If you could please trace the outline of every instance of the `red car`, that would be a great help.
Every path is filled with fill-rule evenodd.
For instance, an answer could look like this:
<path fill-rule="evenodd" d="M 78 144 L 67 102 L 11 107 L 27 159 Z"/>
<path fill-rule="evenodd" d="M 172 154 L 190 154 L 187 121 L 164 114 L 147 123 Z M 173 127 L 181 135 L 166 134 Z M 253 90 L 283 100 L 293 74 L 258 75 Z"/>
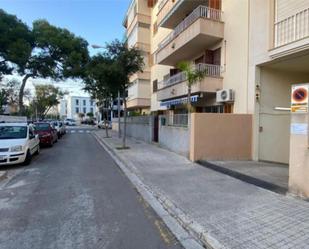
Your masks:
<path fill-rule="evenodd" d="M 41 146 L 42 145 L 47 145 L 51 147 L 54 146 L 52 145 L 58 141 L 57 131 L 50 123 L 46 122 L 36 122 L 38 123 L 34 123 L 35 127 L 35 134 L 38 134 L 39 136 Z"/>

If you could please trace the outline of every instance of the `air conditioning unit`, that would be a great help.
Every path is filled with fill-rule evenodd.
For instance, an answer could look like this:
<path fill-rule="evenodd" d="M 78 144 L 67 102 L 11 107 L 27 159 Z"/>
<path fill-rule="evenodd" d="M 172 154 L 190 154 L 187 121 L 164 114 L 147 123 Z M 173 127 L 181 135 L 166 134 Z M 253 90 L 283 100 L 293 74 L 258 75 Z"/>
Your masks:
<path fill-rule="evenodd" d="M 224 90 L 220 90 L 216 92 L 216 102 L 233 102 L 234 100 L 234 91 L 231 89 L 222 89 Z"/>

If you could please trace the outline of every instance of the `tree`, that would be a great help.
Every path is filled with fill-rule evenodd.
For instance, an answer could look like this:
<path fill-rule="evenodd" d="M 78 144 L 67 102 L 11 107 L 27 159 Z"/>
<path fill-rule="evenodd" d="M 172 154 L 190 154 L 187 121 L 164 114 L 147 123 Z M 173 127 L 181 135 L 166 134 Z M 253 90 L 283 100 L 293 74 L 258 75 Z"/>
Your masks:
<path fill-rule="evenodd" d="M 18 65 L 17 70 L 20 73 L 22 73 L 28 57 L 31 55 L 32 49 L 34 46 L 34 40 L 30 30 L 27 25 L 17 18 L 16 16 L 8 14 L 0 8 L 0 72 L 0 76 L 4 74 L 11 74 L 14 68 L 12 63 Z"/>
<path fill-rule="evenodd" d="M 3 71 L 10 71 L 14 70 L 23 77 L 19 95 L 19 108 L 21 115 L 24 111 L 23 97 L 26 84 L 29 78 L 50 78 L 56 81 L 70 78 L 84 78 L 85 66 L 88 62 L 89 56 L 87 48 L 88 44 L 84 39 L 77 37 L 66 29 L 56 27 L 43 20 L 38 20 L 33 23 L 32 29 L 30 29 L 13 15 L 10 15 L 1 10 L 0 15 L 0 21 L 5 20 L 5 25 L 1 25 L 1 38 L 3 33 L 10 35 L 8 39 L 0 40 L 0 55 L 2 62 Z M 13 45 L 9 45 L 10 41 L 16 41 Z M 12 64 L 12 68 L 7 67 Z"/>
<path fill-rule="evenodd" d="M 196 84 L 196 83 L 204 78 L 207 74 L 207 69 L 193 68 L 190 62 L 186 61 L 181 61 L 183 62 L 178 63 L 177 67 L 183 72 L 185 73 L 187 81 L 188 92 L 187 93 L 187 105 L 188 117 L 190 120 L 190 114 L 192 111 L 191 97 L 191 93 L 192 85 Z"/>
<path fill-rule="evenodd" d="M 89 112 L 88 111 L 87 116 L 92 119 L 94 116 L 95 115 L 91 112 Z"/>
<path fill-rule="evenodd" d="M 78 117 L 81 119 L 83 119 L 85 116 L 85 114 L 83 113 L 78 113 Z"/>
<path fill-rule="evenodd" d="M 7 104 L 8 97 L 6 92 L 5 89 L 0 89 L 0 114 L 3 114 L 4 112 L 4 108 Z"/>
<path fill-rule="evenodd" d="M 129 86 L 133 83 L 128 79 L 134 74 L 138 72 L 142 72 L 144 65 L 144 60 L 141 51 L 134 47 L 129 48 L 126 42 L 121 42 L 118 40 L 116 40 L 106 45 L 106 55 L 111 58 L 113 62 L 111 66 L 112 70 L 117 73 L 117 79 L 113 82 L 117 89 L 121 90 L 123 94 L 124 108 L 124 121 L 123 138 L 122 147 L 126 149 L 126 126 L 127 110 L 126 93 Z"/>
<path fill-rule="evenodd" d="M 7 78 L 0 83 L 1 90 L 0 90 L 2 98 L 2 105 L 7 105 L 11 107 L 15 107 L 16 110 L 17 108 L 19 96 L 19 92 L 21 83 L 20 81 L 16 79 L 12 79 L 8 80 Z M 31 100 L 32 95 L 30 90 L 29 89 L 25 89 L 24 92 L 24 100 L 27 100 L 29 103 Z"/>
<path fill-rule="evenodd" d="M 99 106 L 101 106 L 102 115 L 104 119 L 105 129 L 106 133 L 106 137 L 108 137 L 108 114 L 112 109 L 112 102 L 114 98 L 116 98 L 117 93 L 120 89 L 119 90 L 118 77 L 118 72 L 114 64 L 114 60 L 106 54 L 99 54 L 94 56 L 93 56 L 87 66 L 87 78 L 85 81 L 85 85 L 84 89 L 89 92 L 93 99 L 96 99 Z"/>
<path fill-rule="evenodd" d="M 52 85 L 36 85 L 35 88 L 35 98 L 32 102 L 31 107 L 32 105 L 32 110 L 36 112 L 41 119 L 44 119 L 47 114 L 51 108 L 58 105 L 60 100 L 66 93 L 61 91 L 59 88 Z"/>

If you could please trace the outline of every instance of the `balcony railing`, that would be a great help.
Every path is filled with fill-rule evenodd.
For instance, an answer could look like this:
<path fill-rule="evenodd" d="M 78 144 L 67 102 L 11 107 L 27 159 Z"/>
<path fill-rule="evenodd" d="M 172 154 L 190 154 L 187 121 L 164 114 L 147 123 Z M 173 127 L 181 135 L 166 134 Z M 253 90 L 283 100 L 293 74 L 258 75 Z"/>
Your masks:
<path fill-rule="evenodd" d="M 158 13 L 160 11 L 169 0 L 161 0 L 158 6 Z"/>
<path fill-rule="evenodd" d="M 290 43 L 309 36 L 309 8 L 308 8 L 293 15 L 285 19 L 275 23 L 275 37 L 274 46 L 277 47 Z"/>
<path fill-rule="evenodd" d="M 199 6 L 187 17 L 179 24 L 176 27 L 158 46 L 159 50 L 163 48 L 173 40 L 181 33 L 192 24 L 197 20 L 200 18 L 210 19 L 214 20 L 221 21 L 222 13 L 222 11 L 217 9 L 213 9 L 205 6 Z"/>
<path fill-rule="evenodd" d="M 200 63 L 198 65 L 197 63 L 194 67 L 196 70 L 205 71 L 206 75 L 207 78 L 207 76 L 212 77 L 219 77 L 221 76 L 222 68 L 220 65 L 217 65 Z M 181 72 L 179 73 L 169 77 L 165 80 L 162 81 L 158 83 L 158 89 L 161 89 L 187 80 L 186 74 L 183 72 Z"/>

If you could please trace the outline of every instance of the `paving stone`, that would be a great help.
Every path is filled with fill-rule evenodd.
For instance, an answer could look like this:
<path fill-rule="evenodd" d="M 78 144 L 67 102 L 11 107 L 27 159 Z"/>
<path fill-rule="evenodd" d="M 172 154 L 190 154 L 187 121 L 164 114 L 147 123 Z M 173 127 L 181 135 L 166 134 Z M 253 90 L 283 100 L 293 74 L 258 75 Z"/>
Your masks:
<path fill-rule="evenodd" d="M 172 202 L 205 230 L 225 248 L 246 249 L 309 249 L 309 203 L 298 199 L 277 194 L 203 167 L 191 162 L 183 157 L 154 145 L 148 144 L 132 139 L 128 139 L 129 150 L 115 150 L 118 156 L 130 165 L 130 169 L 140 177 L 143 182 Z M 113 138 L 104 140 L 113 148 L 117 147 L 122 143 L 113 132 Z M 95 133 L 103 139 L 104 131 Z"/>

